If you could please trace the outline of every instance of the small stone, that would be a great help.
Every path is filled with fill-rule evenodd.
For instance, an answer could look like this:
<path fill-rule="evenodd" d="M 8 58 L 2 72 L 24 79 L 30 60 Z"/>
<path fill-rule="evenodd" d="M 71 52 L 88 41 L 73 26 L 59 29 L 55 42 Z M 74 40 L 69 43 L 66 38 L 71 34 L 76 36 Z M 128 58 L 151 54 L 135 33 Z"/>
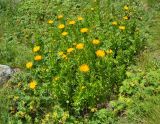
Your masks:
<path fill-rule="evenodd" d="M 0 65 L 0 85 L 3 83 L 8 80 L 12 73 L 12 70 L 9 66 L 5 65 Z"/>

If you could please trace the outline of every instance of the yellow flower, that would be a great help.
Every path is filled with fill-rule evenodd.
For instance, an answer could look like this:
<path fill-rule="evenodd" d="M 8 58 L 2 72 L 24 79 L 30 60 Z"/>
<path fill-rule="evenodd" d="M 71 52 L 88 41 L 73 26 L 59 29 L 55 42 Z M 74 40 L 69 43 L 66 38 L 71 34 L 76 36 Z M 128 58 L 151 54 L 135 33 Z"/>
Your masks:
<path fill-rule="evenodd" d="M 35 89 L 37 84 L 37 82 L 35 81 L 33 81 L 29 83 L 29 88 L 31 89 Z"/>
<path fill-rule="evenodd" d="M 124 7 L 124 11 L 125 9 L 126 11 L 130 9 L 129 8 L 126 4 Z"/>
<path fill-rule="evenodd" d="M 80 21 L 84 20 L 83 17 L 79 16 L 77 17 L 78 19 L 78 21 Z"/>
<path fill-rule="evenodd" d="M 86 64 L 82 64 L 79 68 L 80 71 L 83 72 L 88 72 L 90 69 L 88 65 Z"/>
<path fill-rule="evenodd" d="M 58 27 L 60 29 L 62 29 L 66 26 L 63 24 L 59 24 Z"/>
<path fill-rule="evenodd" d="M 119 26 L 120 31 L 121 30 L 125 30 L 125 26 Z"/>
<path fill-rule="evenodd" d="M 97 50 L 96 53 L 97 57 L 104 57 L 105 55 L 105 51 L 103 50 Z"/>
<path fill-rule="evenodd" d="M 71 25 L 74 25 L 76 23 L 73 19 L 72 21 L 69 21 L 70 26 Z"/>
<path fill-rule="evenodd" d="M 76 45 L 76 48 L 79 49 L 83 49 L 84 47 L 84 43 L 80 43 Z"/>
<path fill-rule="evenodd" d="M 65 53 L 61 51 L 57 53 L 59 54 L 57 55 L 61 56 Z"/>
<path fill-rule="evenodd" d="M 62 35 L 63 36 L 67 36 L 68 34 L 68 32 L 62 32 L 61 36 Z"/>
<path fill-rule="evenodd" d="M 34 57 L 35 62 L 36 61 L 38 61 L 42 60 L 42 56 L 40 55 L 38 55 Z"/>
<path fill-rule="evenodd" d="M 105 52 L 108 54 L 112 54 L 114 52 L 110 49 Z"/>
<path fill-rule="evenodd" d="M 36 46 L 33 48 L 33 52 L 38 52 L 40 50 L 40 46 Z"/>
<path fill-rule="evenodd" d="M 62 57 L 63 59 L 67 59 L 67 55 L 63 54 Z"/>
<path fill-rule="evenodd" d="M 33 63 L 32 62 L 28 62 L 27 64 L 26 62 L 26 68 L 30 69 L 31 67 L 32 69 Z"/>
<path fill-rule="evenodd" d="M 60 79 L 59 78 L 61 77 L 58 76 L 54 77 L 55 82 L 56 81 Z"/>
<path fill-rule="evenodd" d="M 116 26 L 117 24 L 117 22 L 115 21 L 111 23 L 113 24 L 111 25 Z"/>
<path fill-rule="evenodd" d="M 62 19 L 63 17 L 63 15 L 58 15 L 57 17 L 58 19 Z"/>
<path fill-rule="evenodd" d="M 128 16 L 124 16 L 123 19 L 128 20 L 129 19 Z"/>
<path fill-rule="evenodd" d="M 80 32 L 83 33 L 87 33 L 89 31 L 88 28 L 81 28 Z"/>
<path fill-rule="evenodd" d="M 69 53 L 73 51 L 75 49 L 73 48 L 68 48 L 67 51 Z"/>
<path fill-rule="evenodd" d="M 53 24 L 53 20 L 48 20 L 49 25 L 50 24 Z"/>
<path fill-rule="evenodd" d="M 96 39 L 95 38 L 92 42 L 92 44 L 96 45 L 100 44 L 100 40 Z"/>

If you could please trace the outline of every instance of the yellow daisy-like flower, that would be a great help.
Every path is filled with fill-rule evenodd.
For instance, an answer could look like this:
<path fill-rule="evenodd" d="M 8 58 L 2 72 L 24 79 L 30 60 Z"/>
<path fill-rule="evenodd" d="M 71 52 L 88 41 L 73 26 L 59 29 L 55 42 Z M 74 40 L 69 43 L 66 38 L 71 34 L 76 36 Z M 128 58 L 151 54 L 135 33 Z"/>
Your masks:
<path fill-rule="evenodd" d="M 63 15 L 58 15 L 57 17 L 58 19 L 62 19 L 63 17 Z"/>
<path fill-rule="evenodd" d="M 42 60 L 42 56 L 40 55 L 38 55 L 34 57 L 35 62 L 36 61 L 38 61 Z"/>
<path fill-rule="evenodd" d="M 119 26 L 120 31 L 121 30 L 125 30 L 125 26 Z"/>
<path fill-rule="evenodd" d="M 49 25 L 50 24 L 53 24 L 54 21 L 52 20 L 48 20 Z"/>
<path fill-rule="evenodd" d="M 96 45 L 100 44 L 100 40 L 96 39 L 95 38 L 92 42 L 92 44 Z"/>
<path fill-rule="evenodd" d="M 124 16 L 123 18 L 124 20 L 128 20 L 129 19 L 128 16 Z"/>
<path fill-rule="evenodd" d="M 59 54 L 57 55 L 61 56 L 65 53 L 61 51 L 57 53 Z"/>
<path fill-rule="evenodd" d="M 36 46 L 33 48 L 33 52 L 38 52 L 40 50 L 40 46 Z"/>
<path fill-rule="evenodd" d="M 26 62 L 26 68 L 30 69 L 31 67 L 32 69 L 33 63 L 32 62 L 28 62 L 27 64 Z"/>
<path fill-rule="evenodd" d="M 82 33 L 86 33 L 90 30 L 87 28 L 81 28 L 80 31 Z"/>
<path fill-rule="evenodd" d="M 80 21 L 84 20 L 83 17 L 79 16 L 77 17 L 78 21 Z"/>
<path fill-rule="evenodd" d="M 59 23 L 58 28 L 61 29 L 65 28 L 65 25 L 64 24 L 60 24 Z"/>
<path fill-rule="evenodd" d="M 108 54 L 112 54 L 114 52 L 110 49 L 105 52 Z"/>
<path fill-rule="evenodd" d="M 84 47 L 84 43 L 80 43 L 76 45 L 76 49 L 83 49 Z"/>
<path fill-rule="evenodd" d="M 115 20 L 113 23 L 112 21 L 112 25 L 115 26 L 118 24 Z"/>
<path fill-rule="evenodd" d="M 58 76 L 54 77 L 55 82 L 56 81 L 60 79 L 59 78 L 61 77 Z"/>
<path fill-rule="evenodd" d="M 105 51 L 103 50 L 97 50 L 96 53 L 97 57 L 104 57 L 105 55 Z"/>
<path fill-rule="evenodd" d="M 35 81 L 31 81 L 29 84 L 29 88 L 31 89 L 35 89 L 36 88 L 37 82 Z"/>
<path fill-rule="evenodd" d="M 68 55 L 63 54 L 62 57 L 64 59 L 68 59 L 67 56 Z"/>
<path fill-rule="evenodd" d="M 75 50 L 74 49 L 74 48 L 69 48 L 68 47 L 67 52 L 70 53 Z"/>
<path fill-rule="evenodd" d="M 125 9 L 126 11 L 130 9 L 129 8 L 126 4 L 124 7 L 124 11 Z"/>
<path fill-rule="evenodd" d="M 90 69 L 88 65 L 86 64 L 82 64 L 79 68 L 80 71 L 83 72 L 88 72 Z"/>
<path fill-rule="evenodd" d="M 68 32 L 62 32 L 61 36 L 62 35 L 63 36 L 67 36 L 68 34 Z"/>
<path fill-rule="evenodd" d="M 73 19 L 72 21 L 69 21 L 69 25 L 74 25 L 76 23 Z"/>

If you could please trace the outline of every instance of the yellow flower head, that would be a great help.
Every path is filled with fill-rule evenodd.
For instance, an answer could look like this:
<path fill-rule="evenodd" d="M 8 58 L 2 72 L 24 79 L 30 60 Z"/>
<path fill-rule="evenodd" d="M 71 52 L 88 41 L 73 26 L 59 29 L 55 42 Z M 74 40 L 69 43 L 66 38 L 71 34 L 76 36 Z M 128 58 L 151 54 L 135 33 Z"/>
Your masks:
<path fill-rule="evenodd" d="M 32 62 L 28 62 L 27 64 L 26 62 L 26 68 L 30 69 L 31 67 L 32 69 L 33 63 Z"/>
<path fill-rule="evenodd" d="M 33 52 L 38 52 L 40 50 L 40 46 L 36 46 L 33 48 Z"/>
<path fill-rule="evenodd" d="M 53 24 L 54 21 L 52 20 L 48 20 L 49 25 L 50 24 Z"/>
<path fill-rule="evenodd" d="M 110 49 L 105 52 L 108 54 L 112 54 L 114 52 Z"/>
<path fill-rule="evenodd" d="M 61 36 L 62 35 L 63 36 L 67 36 L 68 34 L 68 32 L 62 32 Z"/>
<path fill-rule="evenodd" d="M 54 77 L 55 82 L 56 81 L 60 79 L 59 78 L 61 77 L 58 76 Z"/>
<path fill-rule="evenodd" d="M 58 15 L 57 17 L 58 19 L 62 19 L 63 17 L 63 15 Z"/>
<path fill-rule="evenodd" d="M 65 53 L 61 51 L 57 53 L 59 54 L 57 55 L 61 56 Z"/>
<path fill-rule="evenodd" d="M 35 62 L 36 61 L 38 61 L 42 60 L 42 56 L 40 55 L 38 55 L 34 57 Z"/>
<path fill-rule="evenodd" d="M 87 33 L 89 31 L 88 28 L 81 28 L 80 32 L 83 33 Z"/>
<path fill-rule="evenodd" d="M 115 26 L 118 24 L 115 20 L 113 23 L 112 21 L 112 25 Z"/>
<path fill-rule="evenodd" d="M 59 23 L 58 28 L 61 29 L 65 28 L 65 25 L 64 24 L 60 24 Z"/>
<path fill-rule="evenodd" d="M 124 16 L 123 18 L 124 20 L 128 20 L 129 19 L 128 16 Z"/>
<path fill-rule="evenodd" d="M 77 17 L 78 21 L 80 21 L 84 20 L 83 17 L 79 16 Z"/>
<path fill-rule="evenodd" d="M 67 56 L 68 55 L 63 54 L 62 57 L 64 59 L 68 59 Z"/>
<path fill-rule="evenodd" d="M 84 47 L 84 43 L 80 43 L 76 45 L 76 48 L 79 49 L 83 49 Z"/>
<path fill-rule="evenodd" d="M 96 39 L 95 38 L 92 42 L 92 44 L 96 45 L 100 44 L 100 40 Z"/>
<path fill-rule="evenodd" d="M 69 48 L 68 47 L 67 52 L 70 53 L 75 50 L 74 49 L 74 48 Z"/>
<path fill-rule="evenodd" d="M 124 7 L 124 11 L 125 9 L 126 11 L 130 9 L 129 8 L 126 4 Z"/>
<path fill-rule="evenodd" d="M 103 50 L 97 50 L 96 53 L 97 57 L 104 57 L 105 55 L 105 51 Z"/>
<path fill-rule="evenodd" d="M 119 26 L 120 31 L 121 30 L 125 30 L 125 26 Z"/>
<path fill-rule="evenodd" d="M 37 82 L 35 81 L 31 81 L 29 84 L 29 88 L 31 89 L 35 89 L 36 88 Z"/>
<path fill-rule="evenodd" d="M 80 71 L 83 72 L 88 72 L 90 69 L 88 65 L 86 64 L 82 64 L 79 68 Z"/>
<path fill-rule="evenodd" d="M 72 21 L 69 21 L 69 25 L 74 25 L 76 23 L 73 19 Z"/>

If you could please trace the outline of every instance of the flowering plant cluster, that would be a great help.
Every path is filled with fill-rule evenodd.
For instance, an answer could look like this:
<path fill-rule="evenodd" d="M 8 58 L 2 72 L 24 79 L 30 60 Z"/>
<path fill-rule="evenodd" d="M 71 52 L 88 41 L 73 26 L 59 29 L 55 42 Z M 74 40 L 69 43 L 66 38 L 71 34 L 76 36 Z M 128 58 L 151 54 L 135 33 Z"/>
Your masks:
<path fill-rule="evenodd" d="M 52 123 L 64 123 L 71 117 L 78 118 L 95 112 L 99 109 L 97 104 L 105 103 L 111 100 L 112 96 L 116 96 L 118 94 L 121 83 L 126 77 L 125 70 L 132 60 L 134 56 L 142 47 L 144 39 L 141 27 L 143 23 L 141 19 L 141 9 L 136 9 L 139 8 L 134 2 L 130 5 L 120 4 L 113 6 L 113 12 L 108 13 L 108 11 L 101 13 L 99 0 L 93 2 L 93 7 L 89 10 L 87 10 L 86 15 L 79 15 L 68 18 L 66 14 L 61 13 L 49 18 L 45 22 L 46 31 L 44 35 L 38 34 L 34 34 L 34 42 L 32 51 L 34 56 L 32 60 L 26 62 L 24 75 L 19 76 L 16 80 L 17 84 L 16 89 L 17 96 L 14 96 L 11 111 L 14 117 L 22 121 L 42 123 L 46 123 L 50 120 L 55 121 Z M 103 14 L 108 18 L 104 20 Z"/>

